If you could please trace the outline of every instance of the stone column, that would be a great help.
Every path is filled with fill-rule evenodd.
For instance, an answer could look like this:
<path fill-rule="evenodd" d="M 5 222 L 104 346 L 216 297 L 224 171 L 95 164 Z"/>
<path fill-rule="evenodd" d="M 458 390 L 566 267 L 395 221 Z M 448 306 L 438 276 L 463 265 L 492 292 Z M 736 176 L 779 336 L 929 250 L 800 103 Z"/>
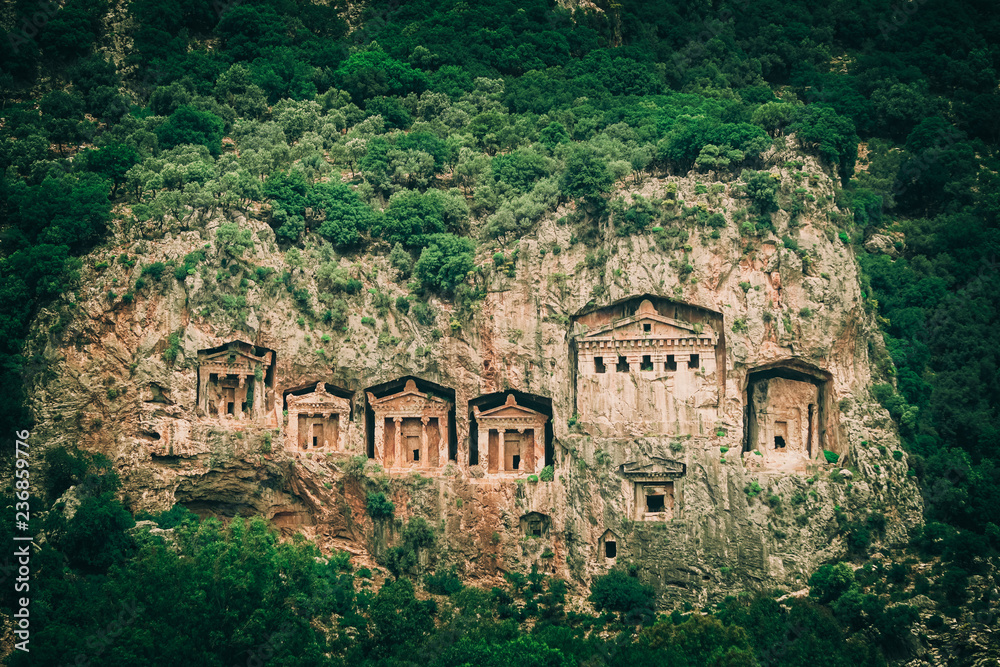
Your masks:
<path fill-rule="evenodd" d="M 489 467 L 489 428 L 484 425 L 478 430 L 479 450 L 479 465 L 483 467 L 484 471 L 488 471 Z"/>
<path fill-rule="evenodd" d="M 522 457 L 524 461 L 524 468 L 529 474 L 536 473 L 538 467 L 537 462 L 535 438 L 535 429 L 529 428 L 521 431 L 524 436 L 522 440 Z"/>
<path fill-rule="evenodd" d="M 422 424 L 421 435 L 421 443 L 420 448 L 421 454 L 420 467 L 429 467 L 430 463 L 429 454 L 429 450 L 427 432 L 427 428 L 430 418 L 426 416 L 421 417 Z"/>
<path fill-rule="evenodd" d="M 265 386 L 263 381 L 257 383 L 256 376 L 254 376 L 253 389 L 254 387 L 254 398 L 252 407 L 250 405 L 252 418 L 256 418 L 262 414 L 264 403 Z"/>
<path fill-rule="evenodd" d="M 244 402 L 246 389 L 246 376 L 243 374 L 238 374 L 238 386 L 234 393 L 234 415 L 237 420 L 242 420 L 245 416 L 242 407 L 242 403 Z"/>
<path fill-rule="evenodd" d="M 447 465 L 448 461 L 448 454 L 449 438 L 447 422 L 447 416 L 437 418 L 438 423 L 439 441 L 437 444 L 439 452 L 439 467 L 443 467 Z"/>
<path fill-rule="evenodd" d="M 393 418 L 394 424 L 394 441 L 393 445 L 394 449 L 394 454 L 393 467 L 397 468 L 401 468 L 404 460 L 402 453 L 402 430 L 401 426 L 402 422 L 402 418 L 397 416 Z"/>
<path fill-rule="evenodd" d="M 336 447 L 338 451 L 345 451 L 347 439 L 346 436 L 346 431 L 349 427 L 348 413 L 342 412 L 336 413 L 337 423 L 337 432 Z M 367 454 L 367 446 L 364 453 Z"/>
<path fill-rule="evenodd" d="M 290 450 L 296 450 L 298 447 L 298 412 L 290 406 L 288 418 L 288 424 L 286 442 L 286 448 Z"/>
<path fill-rule="evenodd" d="M 498 472 L 506 472 L 506 466 L 505 434 L 506 428 L 497 428 L 498 436 L 498 453 L 499 459 L 497 469 L 498 467 Z"/>
<path fill-rule="evenodd" d="M 385 462 L 384 453 L 384 433 L 385 429 L 384 422 L 384 417 L 377 415 L 375 417 L 373 450 L 374 460 L 384 466 Z"/>

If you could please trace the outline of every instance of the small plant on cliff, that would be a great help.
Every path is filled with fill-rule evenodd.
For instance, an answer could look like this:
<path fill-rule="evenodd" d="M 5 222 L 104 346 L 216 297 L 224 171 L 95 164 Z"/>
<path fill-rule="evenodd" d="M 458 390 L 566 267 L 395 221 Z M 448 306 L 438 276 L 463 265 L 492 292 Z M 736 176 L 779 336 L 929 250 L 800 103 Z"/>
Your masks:
<path fill-rule="evenodd" d="M 837 453 L 826 450 L 824 450 L 824 456 L 827 462 L 833 464 L 837 463 L 840 457 Z"/>
<path fill-rule="evenodd" d="M 543 468 L 539 475 L 539 479 L 544 482 L 550 482 L 554 480 L 554 468 L 551 464 Z"/>
<path fill-rule="evenodd" d="M 166 362 L 171 365 L 175 362 L 180 350 L 180 332 L 174 332 L 168 338 L 168 343 L 163 353 L 163 357 Z"/>
<path fill-rule="evenodd" d="M 536 483 L 539 481 L 539 477 L 536 475 L 532 474 L 527 477 L 527 481 L 530 483 Z"/>
<path fill-rule="evenodd" d="M 752 480 L 744 489 L 748 497 L 749 498 L 753 498 L 760 494 L 763 490 L 757 480 Z"/>
<path fill-rule="evenodd" d="M 363 455 L 351 456 L 344 465 L 343 470 L 345 475 L 354 479 L 360 480 L 365 478 L 365 470 L 368 459 Z"/>
<path fill-rule="evenodd" d="M 387 499 L 384 493 L 380 492 L 376 493 L 369 493 L 367 496 L 367 510 L 370 516 L 374 519 L 391 519 L 394 515 L 395 507 L 394 503 Z"/>

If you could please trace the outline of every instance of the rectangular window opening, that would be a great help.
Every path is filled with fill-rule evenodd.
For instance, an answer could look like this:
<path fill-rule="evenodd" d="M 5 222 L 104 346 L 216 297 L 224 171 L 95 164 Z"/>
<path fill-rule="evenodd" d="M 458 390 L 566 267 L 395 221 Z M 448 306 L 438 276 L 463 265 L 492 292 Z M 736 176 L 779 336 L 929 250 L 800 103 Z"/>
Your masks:
<path fill-rule="evenodd" d="M 234 409 L 235 403 L 233 402 L 227 402 L 227 414 L 233 415 L 234 413 Z"/>
<path fill-rule="evenodd" d="M 512 468 L 515 470 L 519 470 L 520 460 L 520 456 L 518 455 L 513 455 L 512 458 Z"/>
<path fill-rule="evenodd" d="M 691 354 L 688 363 L 688 368 L 696 369 L 699 368 L 699 364 L 700 360 L 698 354 Z"/>
<path fill-rule="evenodd" d="M 606 368 L 603 357 L 594 357 L 595 365 L 595 373 L 606 373 Z"/>
<path fill-rule="evenodd" d="M 647 333 L 651 333 L 651 323 L 643 323 L 643 331 Z"/>
<path fill-rule="evenodd" d="M 420 453 L 418 449 L 414 449 L 416 450 L 413 450 L 413 461 L 415 462 L 419 462 L 420 458 Z"/>
<path fill-rule="evenodd" d="M 616 558 L 617 554 L 617 546 L 615 541 L 605 541 L 605 558 Z"/>
<path fill-rule="evenodd" d="M 646 511 L 649 513 L 661 513 L 665 511 L 665 496 L 661 494 L 659 495 L 650 495 L 646 496 Z"/>
<path fill-rule="evenodd" d="M 652 360 L 650 355 L 642 355 L 641 370 L 644 371 L 653 371 L 654 369 Z"/>
<path fill-rule="evenodd" d="M 665 371 L 677 371 L 677 366 L 676 361 L 674 355 L 668 355 L 667 360 L 665 363 Z"/>
<path fill-rule="evenodd" d="M 626 356 L 619 356 L 617 365 L 616 370 L 618 372 L 629 372 L 630 368 L 629 363 Z"/>

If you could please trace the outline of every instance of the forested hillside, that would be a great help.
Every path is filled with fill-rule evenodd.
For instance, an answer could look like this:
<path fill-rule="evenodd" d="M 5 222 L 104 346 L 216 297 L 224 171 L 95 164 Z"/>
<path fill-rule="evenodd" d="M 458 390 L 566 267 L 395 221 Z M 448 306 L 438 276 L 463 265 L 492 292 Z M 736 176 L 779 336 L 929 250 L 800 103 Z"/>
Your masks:
<path fill-rule="evenodd" d="M 903 603 L 919 593 L 939 603 L 938 630 L 958 618 L 996 626 L 996 590 L 968 596 L 970 577 L 982 582 L 1000 545 L 1000 221 L 1000 10 L 992 0 L 938 1 L 838 0 L 552 2 L 495 0 L 327 3 L 304 0 L 68 0 L 62 4 L 16 0 L 0 10 L 6 36 L 0 68 L 0 382 L 8 391 L 0 412 L 4 437 L 31 426 L 25 389 L 48 371 L 44 359 L 24 354 L 31 321 L 46 308 L 59 323 L 38 335 L 58 338 L 75 313 L 83 258 L 117 234 L 152 237 L 197 228 L 211 217 L 243 214 L 267 221 L 281 249 L 295 257 L 310 239 L 341 255 L 380 254 L 409 279 L 410 297 L 395 306 L 419 314 L 431 296 L 453 302 L 456 328 L 486 295 L 477 258 L 502 266 L 516 257 L 517 242 L 562 204 L 574 201 L 573 244 L 649 233 L 671 249 L 687 243 L 686 223 L 717 230 L 731 223 L 701 206 L 621 197 L 622 186 L 656 175 L 698 173 L 708 194 L 714 182 L 733 185 L 746 206 L 730 216 L 745 242 L 774 236 L 773 213 L 825 215 L 859 259 L 866 308 L 878 318 L 884 341 L 868 341 L 879 381 L 873 392 L 895 421 L 924 499 L 926 523 L 896 563 L 828 564 L 813 575 L 811 597 L 775 601 L 781 594 L 737 592 L 722 606 L 656 618 L 650 592 L 623 571 L 603 577 L 590 594 L 596 616 L 567 604 L 565 583 L 546 576 L 514 577 L 490 592 L 466 586 L 450 571 L 419 580 L 352 569 L 346 558 L 323 559 L 308 541 L 279 543 L 263 521 L 201 522 L 181 508 L 154 518 L 162 528 L 177 528 L 166 546 L 128 532 L 137 518 L 121 503 L 110 461 L 67 449 L 46 455 L 46 489 L 33 489 L 33 511 L 44 512 L 73 483 L 87 494 L 69 522 L 53 511 L 36 529 L 60 536 L 43 544 L 34 561 L 32 654 L 15 653 L 9 664 L 67 664 L 80 653 L 101 664 L 510 664 L 846 665 L 891 663 L 914 657 L 906 636 L 917 612 Z M 290 292 L 317 321 L 343 328 L 348 296 L 362 285 L 340 272 L 322 276 L 329 290 L 314 307 L 293 277 L 259 266 L 252 281 Z M 828 202 L 806 190 L 820 176 L 798 170 L 799 188 L 781 195 L 766 158 L 787 146 L 815 155 L 839 184 Z M 173 264 L 149 264 L 138 282 L 110 287 L 108 303 L 132 303 L 152 281 L 189 279 L 204 258 L 196 252 Z M 253 242 L 233 225 L 215 240 L 236 258 Z M 407 525 L 398 559 L 434 534 L 414 520 Z M 112 640 L 104 632 L 126 598 L 141 606 Z M 245 312 L 239 286 L 217 309 Z M 13 514 L 13 461 L 8 458 L 5 503 Z M 930 579 L 912 567 L 918 558 L 934 564 Z M 863 542 L 879 525 L 857 525 L 853 533 Z M 2 600 L 8 614 L 16 597 L 6 581 Z M 142 261 L 122 253 L 109 262 Z"/>

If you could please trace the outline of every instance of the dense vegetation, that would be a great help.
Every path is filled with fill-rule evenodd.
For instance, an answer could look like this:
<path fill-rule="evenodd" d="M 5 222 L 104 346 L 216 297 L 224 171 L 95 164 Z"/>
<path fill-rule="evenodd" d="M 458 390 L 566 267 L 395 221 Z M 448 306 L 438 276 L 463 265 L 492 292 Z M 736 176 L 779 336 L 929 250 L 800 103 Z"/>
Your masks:
<path fill-rule="evenodd" d="M 346 552 L 324 557 L 305 539 L 280 542 L 264 519 L 200 520 L 181 505 L 155 516 L 138 515 L 174 532 L 166 539 L 134 528 L 135 520 L 115 496 L 120 483 L 106 458 L 53 448 L 48 455 L 51 494 L 77 483 L 79 503 L 68 520 L 63 512 L 50 512 L 41 528 L 48 538 L 33 557 L 31 654 L 14 652 L 10 665 L 102 664 L 107 665 L 396 665 L 424 663 L 437 666 L 508 665 L 512 660 L 543 666 L 635 664 L 650 665 L 878 665 L 906 653 L 905 631 L 917 613 L 905 603 L 913 572 L 870 564 L 856 573 L 845 564 L 823 566 L 812 578 L 813 596 L 779 603 L 766 594 L 740 594 L 711 609 L 676 611 L 669 616 L 655 614 L 653 589 L 640 584 L 634 573 L 619 569 L 597 579 L 589 596 L 598 614 L 584 614 L 566 609 L 568 584 L 539 572 L 507 574 L 504 585 L 487 590 L 463 585 L 454 567 L 420 574 L 418 552 L 434 553 L 436 530 L 419 516 L 403 526 L 401 542 L 386 554 L 386 573 L 352 568 Z M 391 519 L 394 509 L 382 493 L 368 495 L 369 512 L 378 520 Z M 958 580 L 926 592 L 960 604 L 963 581 Z M 12 587 L 3 587 L 0 596 L 5 609 L 14 607 Z M 0 537 L 9 541 L 13 533 L 5 522 Z M 418 595 L 415 583 L 431 595 Z"/>
<path fill-rule="evenodd" d="M 954 564 L 943 595 L 953 607 L 965 601 L 955 591 L 977 563 L 961 562 L 961 549 L 983 554 L 1000 546 L 999 15 L 992 1 L 908 4 L 905 12 L 889 0 L 599 3 L 601 10 L 569 12 L 545 1 L 371 2 L 350 28 L 343 6 L 305 0 L 132 0 L 110 33 L 105 0 L 68 0 L 60 5 L 23 0 L 5 4 L 0 20 L 7 32 L 0 71 L 0 378 L 9 399 L 0 404 L 0 423 L 5 434 L 28 425 L 23 386 L 45 371 L 45 359 L 24 356 L 29 323 L 42 306 L 57 303 L 57 323 L 35 335 L 58 337 L 73 311 L 82 257 L 108 239 L 111 228 L 133 238 L 202 226 L 208 216 L 260 210 L 292 263 L 300 248 L 322 245 L 328 253 L 379 252 L 412 281 L 413 302 L 402 302 L 419 321 L 425 295 L 434 293 L 474 304 L 482 288 L 475 260 L 477 243 L 499 249 L 498 266 L 513 255 L 515 241 L 562 201 L 577 200 L 576 241 L 651 232 L 677 240 L 681 217 L 702 215 L 694 208 L 668 215 L 646 201 L 627 204 L 612 193 L 625 180 L 652 173 L 712 172 L 711 178 L 739 182 L 747 202 L 739 232 L 749 239 L 772 233 L 769 216 L 780 205 L 760 154 L 792 134 L 840 180 L 836 204 L 851 215 L 825 214 L 860 260 L 868 307 L 879 315 L 887 355 L 872 345 L 884 382 L 874 390 L 896 420 L 926 501 L 928 524 L 917 546 Z M 862 583 L 787 611 L 766 600 L 735 601 L 715 617 L 650 624 L 635 641 L 597 639 L 588 630 L 627 620 L 564 618 L 551 581 L 489 593 L 456 591 L 442 608 L 416 601 L 404 577 L 375 595 L 347 584 L 355 574 L 343 562 L 315 565 L 308 544 L 277 545 L 258 523 L 223 528 L 210 522 L 180 530 L 178 553 L 152 544 L 133 545 L 121 532 L 132 518 L 99 483 L 69 526 L 53 526 L 61 542 L 46 546 L 40 572 L 54 651 L 77 646 L 114 612 L 108 606 L 128 589 L 159 596 L 146 581 L 171 581 L 178 589 L 160 597 L 143 599 L 146 615 L 162 627 L 134 624 L 107 663 L 213 663 L 266 644 L 286 620 L 274 664 L 318 661 L 328 652 L 350 662 L 362 654 L 387 664 L 420 650 L 447 664 L 500 662 L 515 656 L 545 664 L 576 664 L 591 653 L 685 664 L 747 664 L 741 655 L 781 664 L 866 662 L 866 650 L 890 655 L 900 647 L 869 641 L 831 642 L 883 622 L 886 636 L 905 615 L 866 604 Z M 328 291 L 313 305 L 291 277 L 247 266 L 247 280 L 287 287 L 307 314 L 337 324 L 358 281 L 329 267 L 320 277 Z M 195 252 L 166 266 L 150 264 L 141 280 L 185 280 L 204 258 Z M 235 225 L 221 228 L 213 241 L 236 261 L 256 241 Z M 758 624 L 793 638 L 781 658 L 770 657 Z M 894 256 L 865 251 L 873 236 L 898 232 Z M 511 622 L 521 609 L 552 619 L 526 634 Z M 213 628 L 211 640 L 183 647 L 185 628 Z M 305 618 L 319 618 L 325 627 L 358 628 L 323 640 Z M 49 462 L 67 480 L 83 475 L 73 458 Z M 303 606 L 319 585 L 336 590 L 319 607 Z M 230 296 L 221 307 L 240 312 L 239 297 Z M 108 299 L 132 299 L 140 283 Z M 246 572 L 262 578 L 248 596 Z M 726 226 L 726 218 L 697 220 L 701 225 Z M 808 638 L 781 629 L 809 627 Z"/>

